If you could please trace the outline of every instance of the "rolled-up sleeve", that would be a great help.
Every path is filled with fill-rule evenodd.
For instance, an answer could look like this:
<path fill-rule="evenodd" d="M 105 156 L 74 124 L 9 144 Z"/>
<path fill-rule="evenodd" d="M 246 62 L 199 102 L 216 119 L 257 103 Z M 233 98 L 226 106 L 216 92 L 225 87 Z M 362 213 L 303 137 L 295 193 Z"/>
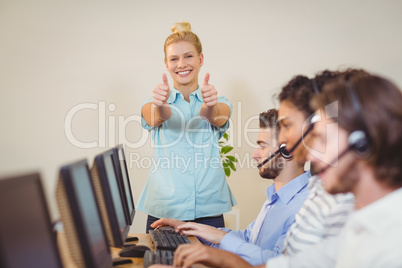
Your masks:
<path fill-rule="evenodd" d="M 277 256 L 280 254 L 283 248 L 283 244 L 286 234 L 284 234 L 278 239 L 276 244 L 274 250 L 265 249 L 265 250 L 258 246 L 249 242 L 244 239 L 244 233 L 229 232 L 222 240 L 219 248 L 225 250 L 232 252 L 238 255 L 248 262 L 253 265 L 260 265 L 266 262 L 270 258 Z"/>
<path fill-rule="evenodd" d="M 141 109 L 141 123 L 143 128 L 147 130 L 149 130 L 153 128 L 149 125 L 148 124 L 143 117 L 142 112 L 142 110 L 145 104 L 152 102 L 152 98 L 151 98 L 147 99 L 147 100 L 143 102 Z"/>
<path fill-rule="evenodd" d="M 284 241 L 286 234 L 284 234 L 278 238 L 278 239 L 273 250 L 266 249 L 262 249 L 260 246 L 250 243 L 250 237 L 251 231 L 255 222 L 253 222 L 244 230 L 240 230 L 232 231 L 225 235 L 220 244 L 219 248 L 225 250 L 232 252 L 238 255 L 248 262 L 253 265 L 259 265 L 265 263 L 268 259 L 278 255 L 282 252 Z"/>

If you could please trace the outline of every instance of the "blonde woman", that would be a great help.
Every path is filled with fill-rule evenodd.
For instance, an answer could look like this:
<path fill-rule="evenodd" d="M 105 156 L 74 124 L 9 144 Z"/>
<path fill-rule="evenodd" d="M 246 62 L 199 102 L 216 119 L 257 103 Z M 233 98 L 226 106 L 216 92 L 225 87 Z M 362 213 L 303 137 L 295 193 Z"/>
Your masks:
<path fill-rule="evenodd" d="M 224 227 L 223 213 L 230 211 L 236 202 L 227 183 L 220 159 L 218 141 L 229 127 L 229 119 L 231 111 L 231 103 L 224 97 L 218 97 L 217 91 L 214 86 L 210 84 L 210 76 L 208 72 L 199 84 L 199 73 L 204 61 L 201 43 L 197 35 L 193 33 L 188 22 L 174 24 L 172 28 L 172 34 L 166 39 L 164 47 L 166 69 L 174 83 L 170 85 L 166 74 L 162 74 L 162 83 L 157 85 L 153 91 L 152 97 L 145 102 L 142 108 L 142 126 L 149 131 L 153 142 L 153 164 L 145 186 L 140 197 L 137 208 L 148 214 L 146 232 L 152 229 L 149 225 L 160 218 L 169 218 L 202 223 L 217 227 Z"/>

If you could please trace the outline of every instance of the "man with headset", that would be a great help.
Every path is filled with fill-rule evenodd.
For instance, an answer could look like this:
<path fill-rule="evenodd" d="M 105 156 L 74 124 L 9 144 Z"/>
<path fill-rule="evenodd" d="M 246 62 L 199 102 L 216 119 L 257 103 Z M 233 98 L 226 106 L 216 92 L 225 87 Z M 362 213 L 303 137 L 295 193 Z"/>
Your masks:
<path fill-rule="evenodd" d="M 400 252 L 402 245 L 402 210 L 397 206 L 402 203 L 402 105 L 402 93 L 394 84 L 387 80 L 378 76 L 361 74 L 353 77 L 348 81 L 343 79 L 329 87 L 321 94 L 314 99 L 313 106 L 318 109 L 321 120 L 316 123 L 313 131 L 314 141 L 312 145 L 313 151 L 325 151 L 316 158 L 312 152 L 309 157 L 323 182 L 325 190 L 332 194 L 351 192 L 355 195 L 355 210 L 342 231 L 338 257 L 336 267 L 402 267 Z M 327 108 L 339 106 L 335 111 Z"/>
<path fill-rule="evenodd" d="M 400 247 L 402 249 L 402 211 L 397 206 L 402 203 L 402 105 L 402 93 L 396 86 L 386 79 L 374 75 L 363 74 L 352 77 L 349 81 L 341 78 L 325 89 L 323 93 L 314 98 L 313 107 L 319 110 L 320 120 L 315 124 L 309 158 L 323 181 L 324 188 L 332 194 L 352 192 L 356 200 L 355 210 L 346 223 L 340 237 L 333 237 L 292 256 L 292 260 L 287 267 L 300 267 L 300 259 L 306 264 L 306 259 L 311 261 L 310 267 L 401 267 Z M 201 263 L 214 267 L 252 267 L 241 259 L 229 253 L 200 247 L 191 249 L 191 245 L 180 246 L 175 255 L 175 267 L 187 267 L 192 263 Z M 320 254 L 330 251 L 338 252 L 337 257 L 331 265 L 320 263 Z M 273 267 L 275 258 L 260 267 Z M 198 252 L 192 256 L 190 252 Z"/>

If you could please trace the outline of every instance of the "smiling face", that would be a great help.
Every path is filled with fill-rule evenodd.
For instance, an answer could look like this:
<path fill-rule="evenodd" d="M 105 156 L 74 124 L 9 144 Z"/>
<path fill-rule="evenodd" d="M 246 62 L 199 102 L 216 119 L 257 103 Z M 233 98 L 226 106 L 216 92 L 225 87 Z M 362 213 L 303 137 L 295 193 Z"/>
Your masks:
<path fill-rule="evenodd" d="M 181 41 L 170 44 L 166 49 L 166 56 L 165 63 L 167 71 L 169 72 L 174 82 L 175 88 L 179 90 L 186 88 L 191 88 L 195 90 L 198 86 L 198 76 L 200 69 L 203 64 L 203 54 L 198 54 L 198 53 L 194 45 L 189 42 L 185 41 Z"/>
<path fill-rule="evenodd" d="M 259 165 L 262 162 L 266 159 L 278 149 L 278 143 L 276 138 L 276 134 L 273 128 L 260 128 L 257 140 L 258 147 L 255 150 L 252 156 L 254 160 L 256 160 Z M 259 169 L 260 177 L 268 179 L 275 179 L 280 173 L 284 166 L 284 159 L 278 155 L 278 156 L 273 159 L 267 163 Z"/>
<path fill-rule="evenodd" d="M 320 112 L 321 118 L 315 125 L 311 137 L 311 146 L 307 158 L 314 166 L 319 176 L 323 181 L 323 185 L 326 191 L 332 194 L 343 193 L 353 191 L 353 188 L 357 181 L 356 169 L 352 168 L 356 165 L 356 157 L 352 151 L 347 152 L 344 156 L 339 157 L 341 153 L 345 151 L 348 147 L 348 133 L 342 128 L 332 119 L 327 117 L 327 116 L 321 109 Z"/>
<path fill-rule="evenodd" d="M 286 149 L 289 150 L 297 143 L 302 136 L 303 132 L 303 126 L 305 132 L 307 125 L 305 123 L 307 119 L 304 113 L 298 109 L 289 101 L 285 100 L 280 102 L 280 106 L 278 112 L 278 119 L 280 126 L 280 131 L 279 135 L 278 140 L 280 144 L 285 143 L 286 145 Z M 301 164 L 306 162 L 306 157 L 307 151 L 305 147 L 305 144 L 309 138 L 309 134 L 305 138 L 297 147 L 292 153 L 292 155 L 297 163 Z"/>

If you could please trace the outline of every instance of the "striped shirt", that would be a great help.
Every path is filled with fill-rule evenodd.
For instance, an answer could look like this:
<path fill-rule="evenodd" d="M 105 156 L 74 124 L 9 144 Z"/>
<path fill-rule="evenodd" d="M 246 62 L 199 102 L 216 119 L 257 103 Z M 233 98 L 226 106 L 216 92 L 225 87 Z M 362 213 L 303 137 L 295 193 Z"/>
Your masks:
<path fill-rule="evenodd" d="M 348 217 L 354 208 L 354 197 L 352 193 L 332 195 L 326 192 L 322 185 L 322 181 L 316 176 L 310 177 L 309 186 L 309 195 L 299 212 L 295 217 L 295 222 L 288 231 L 284 244 L 283 254 L 288 255 L 292 255 L 297 253 L 312 245 L 319 243 L 324 239 L 339 235 L 342 228 Z"/>

